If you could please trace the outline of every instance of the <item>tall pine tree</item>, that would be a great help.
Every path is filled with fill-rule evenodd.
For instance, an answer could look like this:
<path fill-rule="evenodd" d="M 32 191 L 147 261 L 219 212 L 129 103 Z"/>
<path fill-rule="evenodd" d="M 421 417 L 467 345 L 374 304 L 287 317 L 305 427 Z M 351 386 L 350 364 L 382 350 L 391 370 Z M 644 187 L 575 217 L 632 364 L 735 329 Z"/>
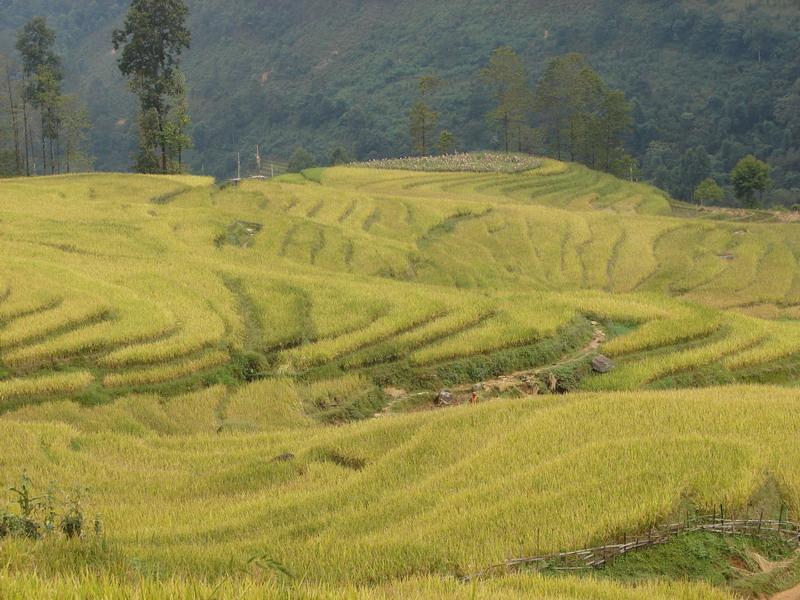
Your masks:
<path fill-rule="evenodd" d="M 183 0 L 133 0 L 122 28 L 113 32 L 113 44 L 116 51 L 122 50 L 118 63 L 120 71 L 128 79 L 131 89 L 139 97 L 140 151 L 137 161 L 137 170 L 169 172 L 175 149 L 187 147 L 182 130 L 180 143 L 174 144 L 175 127 L 170 125 L 170 113 L 177 98 L 179 103 L 182 92 L 182 80 L 178 71 L 182 52 L 190 47 L 191 34 L 185 24 L 189 9 Z M 188 123 L 188 115 L 181 115 L 180 120 Z M 160 165 L 155 155 L 160 151 Z"/>
<path fill-rule="evenodd" d="M 441 81 L 437 76 L 428 75 L 420 78 L 418 82 L 419 99 L 410 112 L 410 132 L 412 139 L 414 152 L 421 156 L 427 155 L 432 141 L 432 133 L 438 121 L 439 114 L 428 103 L 429 96 L 435 92 L 441 85 Z"/>
<path fill-rule="evenodd" d="M 42 174 L 47 173 L 47 143 L 50 143 L 51 172 L 55 171 L 53 143 L 58 137 L 60 126 L 61 83 L 63 79 L 62 61 L 54 49 L 56 37 L 55 32 L 48 27 L 44 17 L 35 17 L 23 27 L 18 36 L 16 47 L 22 59 L 24 78 L 24 98 L 23 111 L 26 148 L 32 138 L 28 123 L 27 108 L 28 103 L 40 112 L 41 136 Z"/>
<path fill-rule="evenodd" d="M 520 58 L 510 46 L 504 46 L 496 49 L 491 56 L 487 67 L 482 70 L 481 75 L 483 79 L 490 87 L 496 103 L 495 108 L 488 113 L 487 118 L 492 125 L 501 129 L 503 136 L 505 152 L 509 152 L 511 147 L 511 135 L 517 135 L 517 150 L 522 152 L 524 136 L 533 101 L 526 70 Z"/>
<path fill-rule="evenodd" d="M 592 70 L 585 58 L 577 52 L 553 59 L 536 87 L 534 105 L 546 150 L 560 160 L 565 157 L 605 171 L 617 172 L 621 169 L 620 165 L 629 165 L 629 159 L 624 150 L 624 136 L 632 125 L 632 109 L 621 91 L 609 90 L 597 73 Z"/>

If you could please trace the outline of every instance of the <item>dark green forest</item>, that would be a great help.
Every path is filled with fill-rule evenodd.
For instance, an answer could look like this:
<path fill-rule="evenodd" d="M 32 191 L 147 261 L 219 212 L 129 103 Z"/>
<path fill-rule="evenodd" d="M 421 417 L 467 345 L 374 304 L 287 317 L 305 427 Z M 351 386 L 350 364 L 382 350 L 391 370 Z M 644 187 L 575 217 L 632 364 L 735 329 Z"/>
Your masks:
<path fill-rule="evenodd" d="M 735 1 L 595 0 L 547 2 L 536 0 L 450 0 L 442 2 L 367 0 L 190 0 L 192 44 L 184 59 L 194 146 L 187 157 L 194 172 L 227 177 L 236 172 L 236 153 L 241 150 L 245 169 L 253 166 L 257 144 L 263 155 L 285 161 L 297 147 L 305 147 L 323 163 L 338 146 L 357 159 L 408 154 L 412 149 L 408 114 L 417 99 L 419 76 L 434 74 L 444 82 L 428 100 L 440 116 L 439 127 L 453 133 L 458 150 L 502 148 L 503 140 L 485 119 L 492 106 L 491 92 L 479 76 L 496 47 L 510 45 L 521 56 L 533 88 L 552 58 L 572 52 L 582 53 L 609 87 L 622 90 L 633 108 L 633 128 L 625 141 L 627 150 L 639 162 L 640 176 L 687 200 L 700 182 L 711 176 L 732 195 L 729 172 L 748 153 L 769 163 L 771 184 L 766 203 L 800 204 L 800 4 L 794 0 Z M 90 147 L 97 169 L 130 169 L 137 148 L 136 103 L 118 72 L 110 32 L 121 24 L 127 0 L 0 0 L 0 53 L 12 56 L 16 32 L 34 15 L 45 15 L 58 36 L 57 47 L 63 56 L 66 91 L 78 93 L 88 107 L 91 120 Z"/>

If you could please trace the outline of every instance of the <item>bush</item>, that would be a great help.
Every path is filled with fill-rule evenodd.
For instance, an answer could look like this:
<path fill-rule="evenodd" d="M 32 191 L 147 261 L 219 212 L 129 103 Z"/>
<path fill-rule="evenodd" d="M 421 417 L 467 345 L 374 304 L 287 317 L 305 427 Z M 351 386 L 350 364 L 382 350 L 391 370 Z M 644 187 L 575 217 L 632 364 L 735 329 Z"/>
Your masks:
<path fill-rule="evenodd" d="M 82 492 L 76 490 L 63 504 L 57 501 L 54 492 L 49 491 L 41 495 L 34 495 L 32 481 L 24 474 L 19 485 L 10 489 L 14 496 L 14 501 L 19 508 L 19 514 L 6 512 L 0 514 L 0 539 L 10 537 L 37 540 L 55 532 L 57 522 L 59 530 L 67 539 L 78 539 L 84 536 L 85 517 L 81 502 Z M 102 522 L 96 517 L 94 526 L 96 535 L 102 535 Z"/>
<path fill-rule="evenodd" d="M 317 166 L 315 159 L 309 152 L 302 148 L 297 148 L 293 154 L 287 166 L 287 172 L 292 173 L 299 173 L 307 169 L 312 168 Z"/>
<path fill-rule="evenodd" d="M 456 141 L 455 136 L 450 132 L 446 130 L 441 132 L 437 145 L 438 152 L 442 155 L 449 155 L 454 153 L 456 149 Z"/>
<path fill-rule="evenodd" d="M 335 166 L 348 164 L 352 162 L 352 160 L 348 153 L 343 147 L 338 147 L 332 151 L 330 161 L 330 165 Z"/>
<path fill-rule="evenodd" d="M 542 374 L 542 380 L 549 389 L 551 377 L 555 387 L 551 392 L 562 394 L 572 392 L 578 389 L 582 380 L 591 375 L 591 359 L 587 358 L 557 366 Z"/>
<path fill-rule="evenodd" d="M 232 362 L 235 376 L 239 381 L 252 382 L 263 378 L 265 373 L 270 369 L 270 365 L 266 356 L 258 352 L 252 351 L 234 354 Z"/>
<path fill-rule="evenodd" d="M 31 519 L 16 515 L 9 514 L 5 514 L 0 517 L 0 539 L 7 537 L 15 537 L 33 539 L 38 539 L 42 536 L 40 525 Z"/>
<path fill-rule="evenodd" d="M 82 509 L 78 498 L 72 500 L 68 509 L 61 519 L 60 524 L 60 531 L 69 539 L 78 538 L 83 537 L 84 517 Z"/>

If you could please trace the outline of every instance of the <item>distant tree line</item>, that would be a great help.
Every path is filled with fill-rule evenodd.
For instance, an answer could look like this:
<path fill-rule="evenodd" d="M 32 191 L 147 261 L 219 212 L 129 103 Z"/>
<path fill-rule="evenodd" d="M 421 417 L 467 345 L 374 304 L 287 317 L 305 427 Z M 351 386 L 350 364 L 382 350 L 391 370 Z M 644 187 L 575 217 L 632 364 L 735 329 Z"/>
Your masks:
<path fill-rule="evenodd" d="M 551 61 L 535 88 L 531 88 L 529 76 L 522 60 L 510 46 L 495 49 L 487 66 L 479 73 L 479 82 L 488 88 L 494 104 L 486 116 L 489 127 L 500 140 L 503 150 L 525 153 L 541 152 L 557 159 L 583 163 L 593 168 L 626 176 L 631 176 L 635 162 L 624 149 L 624 140 L 632 125 L 632 108 L 621 91 L 609 89 L 583 56 L 576 53 L 567 54 Z M 437 76 L 427 75 L 418 79 L 419 99 L 410 111 L 410 131 L 414 153 L 425 155 L 435 151 L 445 154 L 456 150 L 456 139 L 450 131 L 442 130 L 434 143 L 439 114 L 430 104 L 430 97 L 443 83 Z"/>
<path fill-rule="evenodd" d="M 266 156 L 288 158 L 299 144 L 313 150 L 318 162 L 327 164 L 331 151 L 340 143 L 358 160 L 413 152 L 408 113 L 418 99 L 417 75 L 437 73 L 446 82 L 425 100 L 440 115 L 431 136 L 426 133 L 428 152 L 437 151 L 441 130 L 452 132 L 458 150 L 505 148 L 499 129 L 486 127 L 486 113 L 495 106 L 487 85 L 475 75 L 501 39 L 516 49 L 528 69 L 534 89 L 551 58 L 573 52 L 583 53 L 610 88 L 623 90 L 632 108 L 633 129 L 625 136 L 625 150 L 640 162 L 640 177 L 670 191 L 676 197 L 692 202 L 697 186 L 710 176 L 724 192 L 723 203 L 735 202 L 730 172 L 749 153 L 770 164 L 770 185 L 763 202 L 790 205 L 800 202 L 800 35 L 800 12 L 785 9 L 786 2 L 674 2 L 667 0 L 599 0 L 571 12 L 558 3 L 532 4 L 520 1 L 496 4 L 457 0 L 417 6 L 414 18 L 406 18 L 389 3 L 372 3 L 376 27 L 355 37 L 360 3 L 344 3 L 322 11 L 310 0 L 296 0 L 279 11 L 264 10 L 263 3 L 234 0 L 222 3 L 192 2 L 192 52 L 198 59 L 180 64 L 191 84 L 193 152 L 182 158 L 196 169 L 222 177 L 236 173 L 236 152 L 260 144 Z M 0 53 L 14 54 L 9 35 L 45 6 L 51 7 L 71 84 L 82 90 L 94 123 L 89 137 L 98 168 L 119 170 L 131 164 L 129 137 L 139 129 L 121 123 L 128 112 L 111 73 L 95 68 L 109 49 L 107 37 L 88 34 L 120 27 L 131 0 L 0 0 Z M 0 126 L 5 156 L 15 162 L 4 74 L 0 72 Z M 303 41 L 323 32 L 326 43 L 308 44 Z M 34 136 L 38 140 L 38 116 L 33 116 Z M 80 61 L 65 58 L 81 49 Z M 530 118 L 534 129 L 540 128 L 535 112 Z M 328 56 L 326 49 L 337 47 L 340 53 Z"/>
<path fill-rule="evenodd" d="M 0 176 L 24 176 L 56 174 L 91 168 L 91 159 L 85 151 L 87 132 L 90 125 L 86 107 L 76 96 L 64 94 L 62 86 L 64 76 L 62 60 L 55 50 L 56 36 L 43 17 L 34 17 L 19 31 L 15 46 L 20 63 L 11 58 L 0 56 L 0 74 L 3 91 L 0 98 Z"/>
<path fill-rule="evenodd" d="M 3 92 L 0 96 L 0 154 L 0 176 L 42 175 L 90 169 L 93 162 L 84 149 L 90 122 L 86 107 L 74 96 L 64 94 L 62 88 L 64 73 L 62 58 L 56 51 L 56 34 L 42 17 L 33 17 L 18 33 L 16 48 L 21 63 L 0 55 L 0 72 Z M 183 0 L 133 0 L 121 29 L 114 30 L 112 37 L 113 49 L 120 52 L 117 65 L 139 100 L 138 126 L 139 132 L 139 152 L 135 158 L 134 169 L 142 173 L 181 173 L 184 167 L 184 152 L 192 146 L 188 132 L 191 122 L 188 111 L 186 81 L 179 69 L 181 52 L 189 47 L 191 35 L 185 24 L 188 10 Z"/>
<path fill-rule="evenodd" d="M 287 173 L 299 173 L 307 169 L 316 167 L 320 165 L 315 157 L 308 151 L 304 148 L 298 146 L 293 153 L 287 165 Z M 329 166 L 336 166 L 345 165 L 351 163 L 352 159 L 347 150 L 338 145 L 332 152 L 326 163 Z"/>
<path fill-rule="evenodd" d="M 624 152 L 638 159 L 640 177 L 687 201 L 733 204 L 737 194 L 730 174 L 740 160 L 751 154 L 769 165 L 769 187 L 753 196 L 756 203 L 792 206 L 800 202 L 800 15 L 771 3 L 682 3 L 659 0 L 643 3 L 632 0 L 603 0 L 569 12 L 556 3 L 532 9 L 524 2 L 506 3 L 502 12 L 467 0 L 421 4 L 414 19 L 403 18 L 386 3 L 375 3 L 377 27 L 351 45 L 358 2 L 339 6 L 330 12 L 309 10 L 310 0 L 296 0 L 287 11 L 265 11 L 260 3 L 232 0 L 224 3 L 193 2 L 192 50 L 200 59 L 184 65 L 193 95 L 192 153 L 187 157 L 176 114 L 177 96 L 165 96 L 170 109 L 159 130 L 157 119 L 135 121 L 133 133 L 153 144 L 147 163 L 163 171 L 162 154 L 168 154 L 168 171 L 187 161 L 201 171 L 223 177 L 236 172 L 237 151 L 259 144 L 270 157 L 288 157 L 299 144 L 313 150 L 315 162 L 328 165 L 332 149 L 341 144 L 357 160 L 416 152 L 408 111 L 420 100 L 437 115 L 432 129 L 424 112 L 426 153 L 506 147 L 503 122 L 487 124 L 486 114 L 499 105 L 487 80 L 476 75 L 501 38 L 517 49 L 530 74 L 530 90 L 534 97 L 550 58 L 578 51 L 587 56 L 609 89 L 623 90 L 631 111 L 632 128 L 623 134 Z M 120 27 L 132 0 L 58 0 L 51 16 L 58 20 L 58 47 L 67 52 L 82 48 L 82 61 L 65 61 L 65 71 L 83 64 L 70 83 L 81 87 L 92 114 L 91 146 L 99 169 L 120 169 L 131 164 L 120 98 L 111 76 L 92 67 L 108 49 L 107 37 L 87 34 Z M 17 158 L 33 145 L 36 173 L 42 173 L 39 113 L 28 102 L 28 135 L 23 137 L 22 65 L 10 69 L 20 153 L 15 150 L 4 65 L 0 69 L 0 171 L 15 172 Z M 573 159 L 563 130 L 549 129 L 548 138 L 535 102 L 526 123 L 514 130 L 509 112 L 507 141 L 511 151 L 523 146 L 558 157 L 557 141 L 560 137 L 562 158 Z M 42 3 L 23 0 L 1 0 L 0 36 L 21 28 Z M 605 170 L 609 161 L 598 144 L 576 144 L 575 159 Z M 302 41 L 320 30 L 326 17 L 325 36 L 341 53 L 327 58 Z M 434 91 L 420 95 L 417 74 L 438 75 L 443 81 Z M 710 178 L 723 193 L 715 192 L 697 197 L 698 186 Z M 611 170 L 629 176 L 630 168 L 611 152 Z M 2 46 L 6 54 L 19 62 L 12 43 Z M 417 36 L 421 21 L 433 35 Z M 576 119 L 572 133 L 580 135 L 583 121 Z M 60 147 L 64 153 L 66 132 L 62 130 Z"/>
<path fill-rule="evenodd" d="M 488 125 L 505 152 L 540 153 L 561 160 L 583 163 L 591 168 L 634 179 L 640 176 L 640 164 L 626 149 L 626 142 L 634 128 L 634 108 L 622 91 L 609 88 L 581 54 L 569 53 L 551 60 L 535 87 L 531 87 L 529 76 L 522 60 L 510 46 L 496 48 L 479 77 L 479 82 L 488 88 L 493 104 L 486 116 Z M 409 117 L 413 152 L 423 156 L 435 151 L 446 154 L 455 150 L 455 138 L 448 130 L 441 131 L 438 144 L 433 143 L 440 113 L 431 106 L 431 95 L 445 84 L 436 75 L 425 75 L 418 80 L 418 100 L 411 109 Z M 726 192 L 711 175 L 712 169 L 709 155 L 701 148 L 690 148 L 681 159 L 680 169 L 686 191 L 677 196 L 702 204 L 720 204 L 726 201 Z M 762 205 L 771 182 L 769 165 L 752 155 L 747 155 L 736 163 L 728 177 L 735 197 L 742 205 L 753 208 Z M 778 101 L 778 112 L 792 127 L 790 135 L 800 135 L 800 81 L 789 95 Z"/>
<path fill-rule="evenodd" d="M 693 7 L 664 1 L 649 3 L 645 11 L 640 3 L 607 1 L 574 17 L 548 15 L 554 26 L 545 37 L 516 38 L 516 29 L 502 35 L 524 50 L 518 63 L 530 69 L 529 92 L 534 108 L 504 104 L 513 110 L 495 113 L 488 128 L 486 114 L 501 106 L 486 79 L 477 76 L 475 52 L 492 52 L 484 36 L 451 32 L 439 27 L 440 41 L 417 48 L 398 35 L 390 48 L 411 57 L 401 61 L 389 51 L 363 60 L 362 93 L 321 84 L 299 97 L 271 88 L 280 71 L 277 66 L 262 94 L 282 94 L 280 105 L 263 118 L 267 136 L 281 137 L 272 148 L 288 143 L 294 147 L 298 136 L 317 151 L 321 163 L 326 148 L 346 140 L 347 148 L 359 159 L 413 152 L 419 155 L 424 139 L 425 153 L 440 152 L 438 138 L 445 129 L 454 149 L 472 150 L 490 147 L 519 151 L 520 147 L 557 157 L 560 140 L 562 159 L 580 161 L 599 169 L 652 182 L 681 200 L 700 202 L 694 191 L 710 177 L 723 194 L 713 193 L 704 203 L 729 204 L 746 202 L 736 191 L 731 174 L 739 161 L 751 154 L 769 164 L 769 186 L 752 197 L 755 203 L 767 206 L 800 204 L 800 102 L 798 27 L 800 17 L 779 20 L 770 10 L 752 6 L 720 19 L 721 8 Z M 548 68 L 565 73 L 572 65 L 565 59 L 558 69 L 537 57 L 567 56 L 576 48 L 591 58 L 609 94 L 598 95 L 590 77 L 583 77 L 584 89 L 574 95 L 575 116 L 562 127 L 545 127 L 544 115 L 557 123 L 559 114 L 543 114 L 537 110 L 537 89 Z M 598 115 L 607 109 L 611 123 L 627 113 L 631 124 L 614 140 L 614 130 L 603 145 Z M 432 92 L 420 92 L 420 80 L 411 76 L 414 63 L 424 65 L 424 75 L 441 81 Z M 510 99 L 525 97 L 525 87 L 510 87 Z M 459 49 L 445 58 L 434 53 L 438 48 Z M 465 23 L 473 24 L 472 17 L 463 12 Z M 370 46 L 372 53 L 380 53 L 382 47 Z M 425 15 L 440 13 L 431 7 Z M 360 58 L 351 52 L 347 60 Z"/>

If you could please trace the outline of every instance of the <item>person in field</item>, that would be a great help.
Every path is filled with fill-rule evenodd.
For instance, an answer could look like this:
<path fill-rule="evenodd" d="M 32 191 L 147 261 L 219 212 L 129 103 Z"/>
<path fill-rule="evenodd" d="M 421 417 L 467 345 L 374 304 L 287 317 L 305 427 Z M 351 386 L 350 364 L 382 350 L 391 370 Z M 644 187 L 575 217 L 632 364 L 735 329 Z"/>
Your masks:
<path fill-rule="evenodd" d="M 473 391 L 470 398 L 470 404 L 477 404 L 478 400 L 478 396 L 476 392 L 474 391 Z"/>

